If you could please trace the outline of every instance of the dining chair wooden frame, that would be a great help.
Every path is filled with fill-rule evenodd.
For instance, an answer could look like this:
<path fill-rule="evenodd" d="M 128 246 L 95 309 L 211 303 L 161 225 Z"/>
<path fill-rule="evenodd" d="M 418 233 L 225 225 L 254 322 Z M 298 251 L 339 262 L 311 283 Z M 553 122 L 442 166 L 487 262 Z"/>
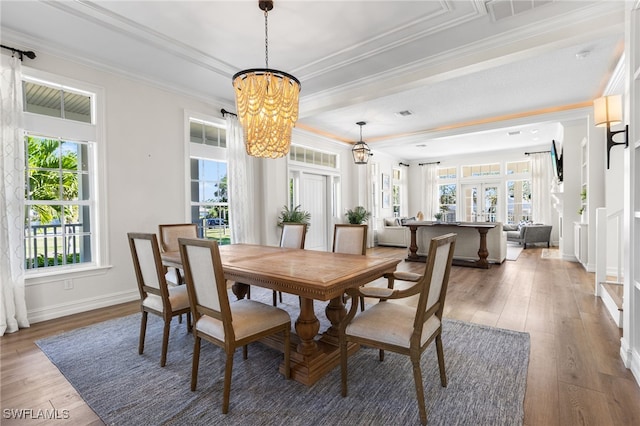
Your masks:
<path fill-rule="evenodd" d="M 336 253 L 358 254 L 365 255 L 366 253 L 368 226 L 367 224 L 334 224 L 334 234 L 333 238 L 332 251 Z"/>
<path fill-rule="evenodd" d="M 178 252 L 179 250 L 178 238 L 198 238 L 198 233 L 197 224 L 191 223 L 181 223 L 179 224 L 161 224 L 158 226 L 159 234 L 159 239 L 161 252 Z M 175 277 L 176 281 L 174 284 L 179 285 L 183 284 L 183 272 L 175 267 Z M 165 267 L 165 271 L 168 272 L 168 268 Z"/>
<path fill-rule="evenodd" d="M 304 249 L 305 242 L 308 224 L 302 223 L 284 222 L 282 225 L 282 231 L 279 246 L 286 248 L 291 248 Z M 282 304 L 282 292 L 273 290 L 273 306 L 277 306 L 278 297 Z"/>
<path fill-rule="evenodd" d="M 366 255 L 368 226 L 367 224 L 334 224 L 334 234 L 332 247 L 332 251 L 336 253 L 357 254 Z M 365 305 L 364 298 L 360 298 L 361 311 L 365 309 Z"/>
<path fill-rule="evenodd" d="M 156 235 L 151 233 L 127 233 L 140 295 L 140 306 L 142 315 L 138 351 L 141 355 L 144 350 L 148 313 L 153 313 L 163 318 L 164 322 L 161 358 L 160 365 L 164 367 L 166 362 L 171 320 L 175 316 L 187 315 L 187 330 L 191 331 L 191 312 L 187 292 L 185 287 L 168 286 L 165 276 L 165 269 L 162 263 L 159 247 Z"/>
<path fill-rule="evenodd" d="M 426 424 L 427 418 L 420 360 L 422 354 L 432 341 L 435 339 L 441 384 L 445 388 L 447 384 L 442 339 L 442 317 L 455 245 L 456 234 L 449 234 L 431 239 L 425 272 L 412 286 L 403 290 L 394 290 L 392 281 L 388 288 L 362 287 L 347 290 L 352 300 L 349 311 L 339 326 L 339 342 L 340 348 L 342 396 L 347 397 L 347 344 L 351 342 L 379 349 L 379 360 L 384 361 L 384 350 L 410 356 L 412 364 L 421 424 Z M 380 302 L 357 315 L 357 299 L 367 296 L 380 299 Z M 418 304 L 416 308 L 404 304 L 389 302 L 389 300 L 405 298 L 419 294 Z M 392 279 L 399 280 L 406 276 L 399 274 Z"/>
<path fill-rule="evenodd" d="M 281 332 L 284 338 L 284 370 L 286 379 L 290 379 L 290 343 L 291 319 L 287 312 L 279 308 L 249 299 L 241 299 L 230 303 L 217 241 L 212 240 L 179 238 L 179 243 L 186 284 L 194 321 L 193 333 L 194 339 L 191 384 L 191 390 L 196 391 L 201 342 L 204 339 L 222 348 L 226 354 L 222 410 L 224 414 L 228 413 L 234 353 L 238 347 L 243 347 L 243 358 L 247 359 L 247 345 L 264 337 Z"/>

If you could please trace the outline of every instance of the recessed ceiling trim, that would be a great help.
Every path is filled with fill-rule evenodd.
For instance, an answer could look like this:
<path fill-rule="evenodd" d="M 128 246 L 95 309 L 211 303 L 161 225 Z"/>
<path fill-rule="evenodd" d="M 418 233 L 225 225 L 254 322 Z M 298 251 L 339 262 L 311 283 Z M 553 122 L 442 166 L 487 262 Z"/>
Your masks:
<path fill-rule="evenodd" d="M 430 26 L 423 30 L 414 32 L 409 35 L 383 45 L 374 49 L 366 50 L 366 46 L 388 37 L 393 34 L 405 29 L 436 18 L 451 11 L 451 9 L 446 2 L 442 2 L 446 7 L 437 13 L 431 14 L 410 22 L 405 25 L 372 38 L 345 48 L 293 70 L 294 74 L 303 75 L 305 79 L 312 79 L 332 71 L 334 71 L 403 46 L 413 42 L 418 41 L 438 32 L 461 25 L 472 20 L 479 18 L 482 14 L 478 10 L 462 15 L 455 19 L 449 20 L 441 24 Z M 331 59 L 346 54 L 348 54 L 346 59 L 335 63 L 331 65 L 320 68 L 317 66 Z M 365 53 L 353 55 L 352 53 L 361 51 Z"/>
<path fill-rule="evenodd" d="M 82 1 L 74 2 L 46 2 L 46 4 L 112 31 L 125 34 L 131 38 L 158 49 L 169 51 L 174 55 L 218 74 L 226 78 L 236 72 L 238 68 L 208 55 L 203 52 L 155 30 L 135 22 L 121 15 L 115 13 L 92 2 Z"/>

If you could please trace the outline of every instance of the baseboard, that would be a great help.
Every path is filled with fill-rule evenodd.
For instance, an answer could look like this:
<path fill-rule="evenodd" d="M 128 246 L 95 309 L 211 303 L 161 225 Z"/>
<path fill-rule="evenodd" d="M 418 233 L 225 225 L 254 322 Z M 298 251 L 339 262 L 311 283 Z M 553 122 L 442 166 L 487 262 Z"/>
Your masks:
<path fill-rule="evenodd" d="M 609 292 L 602 288 L 601 284 L 599 284 L 600 290 L 600 297 L 604 304 L 608 312 L 618 327 L 621 328 L 623 327 L 623 318 L 622 311 L 619 310 L 617 305 L 610 295 Z"/>
<path fill-rule="evenodd" d="M 137 300 L 141 297 L 137 289 L 134 291 L 121 292 L 105 296 L 76 300 L 70 303 L 66 303 L 50 306 L 36 310 L 28 311 L 28 319 L 30 323 L 36 323 L 88 311 Z"/>
<path fill-rule="evenodd" d="M 620 351 L 620 355 L 622 359 L 624 364 L 632 373 L 635 379 L 637 384 L 640 384 L 640 356 L 638 352 L 629 347 L 627 339 L 623 337 L 621 340 Z"/>

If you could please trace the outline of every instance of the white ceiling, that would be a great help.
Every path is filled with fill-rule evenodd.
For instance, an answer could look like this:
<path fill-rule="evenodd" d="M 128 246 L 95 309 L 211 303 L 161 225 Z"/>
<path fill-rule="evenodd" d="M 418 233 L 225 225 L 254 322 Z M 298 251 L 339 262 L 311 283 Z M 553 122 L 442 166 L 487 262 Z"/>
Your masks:
<path fill-rule="evenodd" d="M 589 103 L 606 91 L 618 91 L 622 86 L 606 88 L 622 56 L 624 36 L 623 1 L 501 0 L 344 1 L 278 0 L 269 15 L 269 66 L 295 75 L 302 82 L 299 128 L 351 143 L 359 138 L 358 120 L 366 122 L 362 135 L 373 151 L 408 160 L 427 160 L 465 153 L 547 147 L 551 139 L 562 138 L 560 121 L 577 119 L 589 113 Z M 234 111 L 231 76 L 244 68 L 264 67 L 264 17 L 255 0 L 215 1 L 69 1 L 59 2 L 3 0 L 0 4 L 2 44 L 55 55 L 127 75 L 195 96 Z M 396 113 L 407 110 L 413 113 L 406 118 Z"/>

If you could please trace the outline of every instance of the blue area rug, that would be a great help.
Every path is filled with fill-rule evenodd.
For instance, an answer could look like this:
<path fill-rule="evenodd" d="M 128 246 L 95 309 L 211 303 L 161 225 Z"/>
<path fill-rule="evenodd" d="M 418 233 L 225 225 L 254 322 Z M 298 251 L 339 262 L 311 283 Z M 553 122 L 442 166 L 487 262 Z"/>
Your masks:
<path fill-rule="evenodd" d="M 225 357 L 222 350 L 203 341 L 197 391 L 190 392 L 190 384 L 193 338 L 177 320 L 173 320 L 166 368 L 159 367 L 162 319 L 150 314 L 144 355 L 137 354 L 140 314 L 135 314 L 40 340 L 36 343 L 105 423 L 119 425 L 208 425 L 217 424 L 240 425 L 404 425 L 420 423 L 411 366 L 408 357 L 386 352 L 384 362 L 378 362 L 378 350 L 363 348 L 349 358 L 349 396 L 341 398 L 340 371 L 338 366 L 310 388 L 278 374 L 282 354 L 259 343 L 249 346 L 249 360 L 243 360 L 241 349 L 235 355 L 229 415 L 221 414 L 223 378 Z M 434 343 L 423 353 L 422 364 L 429 425 L 520 425 L 523 421 L 523 409 L 530 345 L 528 334 L 482 326 L 454 320 L 443 322 L 443 338 L 448 387 L 441 388 Z M 294 311 L 295 298 L 285 295 L 285 304 L 278 305 Z"/>

